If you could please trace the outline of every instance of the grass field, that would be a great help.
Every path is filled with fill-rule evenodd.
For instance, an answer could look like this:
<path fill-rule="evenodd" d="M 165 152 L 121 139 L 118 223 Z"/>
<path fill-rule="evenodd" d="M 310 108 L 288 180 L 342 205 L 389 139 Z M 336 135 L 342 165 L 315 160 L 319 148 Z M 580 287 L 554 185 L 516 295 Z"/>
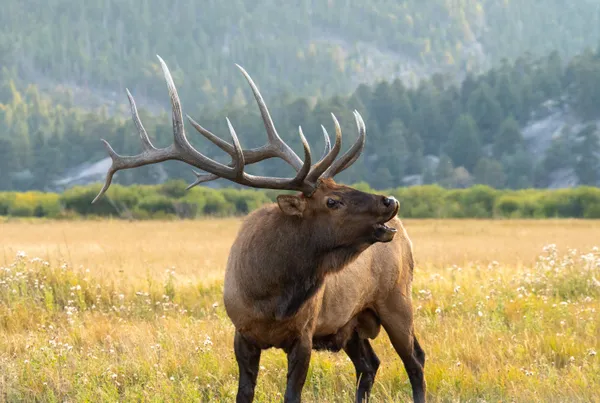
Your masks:
<path fill-rule="evenodd" d="M 222 305 L 222 279 L 228 251 L 241 221 L 237 219 L 167 222 L 88 221 L 58 222 L 5 221 L 0 226 L 0 401 L 234 401 L 237 384 L 237 369 L 232 348 L 233 330 Z M 600 401 L 600 391 L 600 275 L 600 225 L 599 221 L 551 220 L 540 221 L 406 220 L 405 225 L 414 243 L 417 264 L 413 289 L 417 334 L 428 356 L 425 369 L 429 401 Z M 312 402 L 352 402 L 355 378 L 352 365 L 343 353 L 314 353 L 303 399 Z M 401 362 L 383 332 L 373 345 L 382 362 L 374 388 L 373 402 L 409 401 L 411 389 Z M 286 358 L 280 350 L 263 352 L 256 396 L 259 402 L 281 401 L 285 386 Z"/>

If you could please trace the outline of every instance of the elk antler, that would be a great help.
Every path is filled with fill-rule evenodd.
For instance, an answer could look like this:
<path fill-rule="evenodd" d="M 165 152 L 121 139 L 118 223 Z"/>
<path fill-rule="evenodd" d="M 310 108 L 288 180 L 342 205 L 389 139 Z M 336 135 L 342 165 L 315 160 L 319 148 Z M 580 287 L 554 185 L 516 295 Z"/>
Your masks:
<path fill-rule="evenodd" d="M 118 171 L 171 160 L 179 160 L 209 173 L 207 174 L 195 172 L 197 178 L 188 188 L 207 181 L 224 178 L 239 184 L 257 188 L 301 191 L 307 195 L 311 195 L 318 185 L 319 177 L 331 177 L 350 166 L 358 157 L 364 146 L 365 136 L 364 123 L 358 112 L 354 111 L 359 133 L 357 141 L 344 155 L 340 160 L 333 163 L 341 148 L 341 130 L 337 119 L 332 115 L 336 130 L 336 141 L 332 148 L 324 126 L 325 150 L 322 159 L 312 167 L 310 148 L 300 126 L 299 133 L 304 149 L 304 161 L 280 138 L 275 128 L 266 105 L 258 89 L 246 71 L 238 65 L 243 74 L 250 85 L 262 116 L 269 142 L 261 147 L 248 150 L 243 150 L 232 124 L 227 117 L 227 122 L 233 144 L 228 143 L 202 127 L 190 117 L 186 115 L 193 127 L 209 140 L 231 156 L 232 160 L 230 164 L 224 165 L 198 152 L 188 141 L 185 133 L 180 101 L 170 71 L 161 57 L 157 55 L 166 80 L 171 102 L 174 142 L 170 146 L 159 149 L 153 146 L 139 117 L 133 96 L 126 90 L 131 108 L 132 117 L 141 139 L 143 150 L 141 154 L 130 156 L 122 156 L 116 153 L 107 141 L 103 141 L 113 162 L 107 173 L 105 184 L 92 203 L 96 202 L 109 188 L 114 174 Z M 275 157 L 281 158 L 296 170 L 296 177 L 286 178 L 255 176 L 244 172 L 244 166 Z"/>

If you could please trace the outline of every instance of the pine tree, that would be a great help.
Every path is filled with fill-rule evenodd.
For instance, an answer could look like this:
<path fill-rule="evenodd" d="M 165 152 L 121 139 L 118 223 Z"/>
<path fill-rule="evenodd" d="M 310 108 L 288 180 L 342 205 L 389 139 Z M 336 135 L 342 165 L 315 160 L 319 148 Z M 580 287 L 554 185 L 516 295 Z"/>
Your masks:
<path fill-rule="evenodd" d="M 546 151 L 542 163 L 546 179 L 554 171 L 560 169 L 573 167 L 575 160 L 573 150 L 573 140 L 569 128 L 564 128 L 561 133 L 561 134 L 553 138 L 550 145 Z"/>
<path fill-rule="evenodd" d="M 10 173 L 15 172 L 15 156 L 12 145 L 11 140 L 0 138 L 0 191 L 12 190 L 13 183 L 12 182 Z"/>
<path fill-rule="evenodd" d="M 473 118 L 467 114 L 462 114 L 456 121 L 453 126 L 447 143 L 445 148 L 448 155 L 452 160 L 455 166 L 464 166 L 467 170 L 472 171 L 480 157 L 481 151 L 481 144 L 479 139 L 478 128 Z"/>
<path fill-rule="evenodd" d="M 503 119 L 503 112 L 499 103 L 495 98 L 493 90 L 485 83 L 479 86 L 477 90 L 473 92 L 469 98 L 467 109 L 469 113 L 474 119 L 481 134 L 481 139 L 484 144 L 492 143 L 494 135 L 497 131 Z"/>
<path fill-rule="evenodd" d="M 454 167 L 451 158 L 447 155 L 443 154 L 440 158 L 437 166 L 435 170 L 435 178 L 438 183 L 442 186 L 447 186 L 450 182 L 453 176 L 454 172 Z"/>
<path fill-rule="evenodd" d="M 393 106 L 391 89 L 389 83 L 382 81 L 375 88 L 370 106 L 370 116 L 375 119 L 381 132 L 385 132 L 389 124 L 393 118 Z"/>
<path fill-rule="evenodd" d="M 401 120 L 394 120 L 389 126 L 386 135 L 387 140 L 385 147 L 380 148 L 379 157 L 379 166 L 383 166 L 387 167 L 391 175 L 391 183 L 386 187 L 396 186 L 400 186 L 406 171 L 407 163 L 409 159 L 410 151 L 408 148 L 406 138 L 406 128 Z"/>
<path fill-rule="evenodd" d="M 436 89 L 429 83 L 423 83 L 415 94 L 415 100 L 412 105 L 416 105 L 414 123 L 410 128 L 420 134 L 424 144 L 424 153 L 437 155 L 440 151 L 440 146 L 446 140 L 445 135 L 446 135 L 444 122 L 439 103 L 439 95 Z"/>
<path fill-rule="evenodd" d="M 494 144 L 494 154 L 497 158 L 501 158 L 504 155 L 510 155 L 515 153 L 523 144 L 523 138 L 517 121 L 511 116 L 505 119 L 495 137 Z"/>
<path fill-rule="evenodd" d="M 575 172 L 581 185 L 597 186 L 600 178 L 600 142 L 596 125 L 591 123 L 583 129 L 577 136 L 580 142 L 575 146 L 576 158 L 575 167 Z"/>
<path fill-rule="evenodd" d="M 481 158 L 475 167 L 473 175 L 476 183 L 490 186 L 491 187 L 499 189 L 504 187 L 506 180 L 506 176 L 504 173 L 502 164 L 495 160 L 487 158 Z"/>
<path fill-rule="evenodd" d="M 506 115 L 512 116 L 521 121 L 522 107 L 522 100 L 521 95 L 513 83 L 508 73 L 503 73 L 499 78 L 495 90 L 495 96 Z"/>
<path fill-rule="evenodd" d="M 588 51 L 571 63 L 568 74 L 570 79 L 570 92 L 574 99 L 575 110 L 585 119 L 594 119 L 600 116 L 600 108 L 597 106 L 600 105 L 600 53 L 596 54 Z"/>
<path fill-rule="evenodd" d="M 508 188 L 517 189 L 530 188 L 534 183 L 534 163 L 529 153 L 522 148 L 520 148 L 512 155 L 506 155 L 501 159 L 506 173 L 506 184 Z"/>

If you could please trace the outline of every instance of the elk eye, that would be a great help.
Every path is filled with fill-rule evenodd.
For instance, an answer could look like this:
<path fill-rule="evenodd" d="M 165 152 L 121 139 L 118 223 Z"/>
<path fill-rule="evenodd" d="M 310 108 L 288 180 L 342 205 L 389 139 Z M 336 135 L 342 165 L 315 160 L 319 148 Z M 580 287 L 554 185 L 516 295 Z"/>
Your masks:
<path fill-rule="evenodd" d="M 327 207 L 329 208 L 333 208 L 337 206 L 338 202 L 337 200 L 330 198 L 328 198 L 327 203 Z"/>

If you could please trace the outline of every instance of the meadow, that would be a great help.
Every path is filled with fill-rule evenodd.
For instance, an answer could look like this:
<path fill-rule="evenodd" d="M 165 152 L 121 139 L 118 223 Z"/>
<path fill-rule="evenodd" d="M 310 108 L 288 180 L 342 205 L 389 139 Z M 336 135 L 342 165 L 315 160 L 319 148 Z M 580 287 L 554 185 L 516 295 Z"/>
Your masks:
<path fill-rule="evenodd" d="M 4 401 L 96 402 L 101 401 L 235 401 L 237 369 L 233 353 L 233 330 L 222 305 L 222 282 L 228 251 L 240 224 L 240 218 L 169 221 L 83 220 L 76 221 L 8 220 L 0 223 L 0 397 Z M 600 251 L 600 222 L 592 220 L 409 220 L 403 221 L 413 242 L 416 261 L 413 288 L 417 335 L 427 355 L 425 370 L 429 401 L 482 401 L 551 402 L 598 401 L 600 397 Z M 303 397 L 306 402 L 353 402 L 355 378 L 353 366 L 344 353 L 314 353 Z M 382 361 L 371 398 L 373 402 L 410 401 L 411 391 L 404 368 L 383 331 L 373 346 Z M 256 394 L 257 402 L 281 401 L 285 387 L 286 359 L 282 351 L 270 350 L 263 353 Z"/>

